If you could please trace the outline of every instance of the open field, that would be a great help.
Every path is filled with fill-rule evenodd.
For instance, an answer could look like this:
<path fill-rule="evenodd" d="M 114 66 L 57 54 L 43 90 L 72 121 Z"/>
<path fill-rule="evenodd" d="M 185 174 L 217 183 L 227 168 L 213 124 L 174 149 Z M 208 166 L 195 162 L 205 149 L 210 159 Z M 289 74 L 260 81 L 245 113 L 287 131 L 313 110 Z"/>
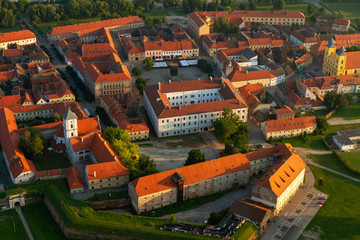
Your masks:
<path fill-rule="evenodd" d="M 67 21 L 50 22 L 46 23 L 41 23 L 37 25 L 39 30 L 41 34 L 45 35 L 50 28 L 67 25 L 72 24 L 80 23 L 84 23 L 89 22 L 102 20 L 101 19 L 100 17 L 96 17 L 94 18 L 76 19 L 72 19 L 72 23 L 70 23 Z"/>
<path fill-rule="evenodd" d="M 67 239 L 62 232 L 52 217 L 50 213 L 46 207 L 43 203 L 37 203 L 32 205 L 26 206 L 21 209 L 26 219 L 30 229 L 33 235 L 35 240 L 49 240 L 47 239 L 56 240 L 62 240 Z"/>
<path fill-rule="evenodd" d="M 23 240 L 28 238 L 26 232 L 18 215 L 14 209 L 11 210 L 9 210 L 2 212 L 0 212 L 0 239 Z"/>
<path fill-rule="evenodd" d="M 341 117 L 347 120 L 358 119 L 360 118 L 360 103 L 354 103 L 356 104 L 351 104 L 346 107 L 346 108 L 339 110 L 338 110 L 334 113 L 332 117 Z"/>
<path fill-rule="evenodd" d="M 317 155 L 310 154 L 309 156 L 314 162 L 334 170 L 348 175 L 360 179 L 360 174 L 357 173 L 349 169 L 335 154 L 331 154 Z"/>
<path fill-rule="evenodd" d="M 350 169 L 359 173 L 360 175 L 360 152 L 358 151 L 354 151 L 356 152 L 338 153 L 340 157 L 346 166 Z"/>
<path fill-rule="evenodd" d="M 235 233 L 232 237 L 236 240 L 247 240 L 251 237 L 253 233 L 257 231 L 257 228 L 253 223 L 246 221 Z"/>
<path fill-rule="evenodd" d="M 327 171 L 310 165 L 310 168 L 314 174 L 316 179 L 316 188 L 329 195 L 329 197 L 326 202 L 315 217 L 306 228 L 306 231 L 321 232 L 319 231 L 325 232 L 321 235 L 321 239 L 335 239 L 339 240 L 346 239 L 360 239 L 360 233 L 358 227 L 360 224 L 360 211 L 355 210 L 360 208 L 360 201 L 358 201 L 358 197 L 360 194 L 360 184 Z M 322 178 L 323 182 L 322 186 L 319 186 L 319 179 Z"/>
<path fill-rule="evenodd" d="M 360 7 L 360 3 L 358 0 L 357 2 L 345 3 L 344 2 L 338 3 L 323 3 L 323 5 L 335 12 L 340 10 L 344 12 L 346 18 L 354 19 L 360 17 L 360 13 L 359 11 Z"/>
<path fill-rule="evenodd" d="M 49 201 L 57 212 L 60 218 L 64 223 L 68 227 L 86 231 L 92 231 L 101 234 L 113 234 L 126 236 L 130 239 L 148 239 L 165 240 L 170 239 L 174 240 L 181 239 L 213 239 L 205 236 L 194 235 L 177 232 L 163 231 L 159 229 L 170 222 L 169 220 L 157 219 L 139 216 L 129 215 L 104 211 L 95 211 L 85 202 L 75 200 L 70 197 L 66 181 L 63 178 L 58 180 L 46 181 L 39 181 L 27 184 L 23 184 L 20 189 L 18 185 L 9 185 L 8 188 L 19 192 L 38 192 L 39 194 L 44 193 Z"/>
<path fill-rule="evenodd" d="M 62 168 L 67 168 L 72 166 L 72 165 L 68 157 L 64 154 L 53 152 L 51 153 L 45 153 L 41 159 L 36 161 L 33 161 L 35 166 L 38 171 L 44 170 L 48 170 Z"/>

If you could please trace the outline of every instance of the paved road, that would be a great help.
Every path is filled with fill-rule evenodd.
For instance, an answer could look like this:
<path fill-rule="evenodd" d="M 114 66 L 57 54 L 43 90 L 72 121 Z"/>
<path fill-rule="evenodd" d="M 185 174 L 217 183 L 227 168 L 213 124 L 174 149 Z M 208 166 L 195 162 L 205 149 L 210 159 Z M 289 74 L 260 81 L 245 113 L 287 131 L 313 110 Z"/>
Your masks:
<path fill-rule="evenodd" d="M 360 119 L 347 120 L 340 117 L 334 117 L 336 118 L 332 118 L 328 120 L 329 125 L 334 125 L 351 124 L 360 123 Z"/>
<path fill-rule="evenodd" d="M 34 240 L 33 236 L 28 225 L 26 220 L 23 214 L 20 206 L 16 204 L 15 207 L 15 209 L 19 216 L 21 220 L 25 230 L 30 240 Z"/>

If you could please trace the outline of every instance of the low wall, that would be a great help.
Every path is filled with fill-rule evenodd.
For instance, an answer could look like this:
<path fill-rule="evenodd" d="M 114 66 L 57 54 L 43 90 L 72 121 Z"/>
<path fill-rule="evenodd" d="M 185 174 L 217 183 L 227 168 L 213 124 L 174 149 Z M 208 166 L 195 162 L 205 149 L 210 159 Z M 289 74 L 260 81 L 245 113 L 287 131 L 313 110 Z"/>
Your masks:
<path fill-rule="evenodd" d="M 112 208 L 116 208 L 130 206 L 131 201 L 129 200 L 131 199 L 116 199 L 114 200 L 99 201 L 93 202 L 89 202 L 90 207 L 95 210 L 107 209 Z"/>

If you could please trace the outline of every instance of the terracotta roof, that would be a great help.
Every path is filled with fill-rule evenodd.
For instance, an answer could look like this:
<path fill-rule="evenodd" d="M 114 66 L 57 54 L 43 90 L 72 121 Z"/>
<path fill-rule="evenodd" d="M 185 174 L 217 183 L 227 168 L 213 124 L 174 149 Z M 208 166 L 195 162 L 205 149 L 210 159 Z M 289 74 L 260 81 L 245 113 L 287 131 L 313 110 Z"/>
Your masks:
<path fill-rule="evenodd" d="M 268 79 L 275 78 L 275 76 L 271 74 L 269 70 L 250 71 L 249 72 L 241 71 L 234 69 L 233 71 L 228 77 L 231 82 L 249 81 L 253 80 Z"/>
<path fill-rule="evenodd" d="M 109 178 L 119 176 L 129 175 L 130 173 L 126 168 L 117 162 L 115 161 L 109 161 L 111 162 L 106 162 L 95 164 L 88 165 L 86 166 L 86 170 L 88 181 L 93 181 L 93 180 Z"/>
<path fill-rule="evenodd" d="M 310 103 L 310 99 L 306 97 L 301 97 L 293 91 L 290 91 L 286 96 L 295 106 L 298 105 L 309 105 Z"/>
<path fill-rule="evenodd" d="M 107 54 L 113 53 L 117 54 L 116 50 L 107 43 L 97 43 L 93 44 L 82 44 L 82 48 L 83 56 L 95 56 Z"/>
<path fill-rule="evenodd" d="M 219 49 L 223 49 L 227 48 L 227 44 L 225 40 L 225 36 L 224 35 L 220 33 L 215 33 L 217 34 L 212 34 L 202 35 L 200 38 L 200 40 L 204 42 L 210 49 L 212 48 Z M 222 37 L 220 40 L 216 39 L 220 37 Z"/>
<path fill-rule="evenodd" d="M 357 51 L 353 52 L 346 52 L 346 62 L 345 69 L 355 69 L 360 68 L 360 60 L 359 62 L 360 56 L 360 51 Z"/>
<path fill-rule="evenodd" d="M 16 76 L 16 71 L 2 71 L 4 72 L 0 72 L 0 82 L 6 82 L 6 81 L 14 79 Z"/>
<path fill-rule="evenodd" d="M 75 167 L 70 167 L 67 172 L 66 177 L 68 184 L 68 185 L 71 190 L 76 189 L 84 189 L 84 186 L 81 180 L 80 174 L 77 168 Z"/>
<path fill-rule="evenodd" d="M 4 49 L 3 52 L 3 57 L 21 57 L 21 50 L 19 49 Z"/>
<path fill-rule="evenodd" d="M 293 152 L 288 158 L 284 158 L 280 157 L 272 167 L 260 179 L 252 188 L 260 186 L 266 188 L 270 190 L 278 197 L 282 194 L 301 172 L 305 169 L 306 165 L 301 158 L 293 148 L 290 144 L 286 144 L 291 148 Z"/>
<path fill-rule="evenodd" d="M 35 34 L 32 32 L 28 30 L 23 30 L 21 31 L 17 31 L 4 33 L 0 33 L 0 43 L 3 43 L 17 41 L 21 40 L 30 39 L 36 38 Z"/>
<path fill-rule="evenodd" d="M 143 22 L 143 20 L 137 16 L 132 16 L 128 17 L 114 19 L 111 19 L 105 20 L 86 23 L 82 23 L 73 25 L 62 26 L 53 28 L 49 31 L 51 36 L 55 35 L 71 33 L 75 33 L 81 31 L 93 29 L 97 29 L 104 28 L 119 26 L 136 23 Z"/>
<path fill-rule="evenodd" d="M 89 133 L 101 133 L 101 129 L 97 117 L 92 117 L 94 118 L 89 118 L 79 119 L 77 120 L 78 130 L 78 136 L 82 136 Z M 64 131 L 62 123 L 61 125 L 58 130 L 57 129 L 56 135 L 60 137 L 64 137 Z"/>
<path fill-rule="evenodd" d="M 0 97 L 0 108 L 6 107 L 10 107 L 21 106 L 21 97 L 18 93 L 18 95 L 14 95 L 4 96 Z"/>
<path fill-rule="evenodd" d="M 27 159 L 22 155 L 19 155 L 21 156 L 11 163 L 9 167 L 12 175 L 14 179 L 18 177 L 20 174 L 30 172 L 36 173 L 36 169 L 32 161 Z"/>
<path fill-rule="evenodd" d="M 333 24 L 345 26 L 349 26 L 350 24 L 350 20 L 347 19 L 335 18 L 333 22 Z"/>
<path fill-rule="evenodd" d="M 180 173 L 185 177 L 184 186 L 194 183 L 199 182 L 210 179 L 215 177 L 240 171 L 245 171 L 250 169 L 249 161 L 242 153 L 236 154 L 208 161 L 179 168 L 146 176 L 137 179 L 131 182 L 134 187 L 138 197 L 147 195 L 162 191 L 168 190 L 176 187 L 176 183 L 172 180 L 172 176 L 176 173 Z"/>
<path fill-rule="evenodd" d="M 284 106 L 280 108 L 275 110 L 276 114 L 276 115 L 289 114 L 294 114 L 294 112 L 291 108 L 286 105 L 284 105 Z"/>
<path fill-rule="evenodd" d="M 271 212 L 273 210 L 268 207 L 258 203 L 258 202 L 251 201 L 250 199 L 235 199 L 232 204 L 229 210 L 230 213 L 235 214 L 236 214 L 250 220 L 258 225 L 261 224 L 265 216 Z"/>
<path fill-rule="evenodd" d="M 317 125 L 315 116 L 310 116 L 306 117 L 303 117 L 295 118 L 291 120 L 287 119 L 279 119 L 275 120 L 265 121 L 266 132 L 271 132 L 286 131 L 299 129 L 303 129 L 315 126 Z"/>
<path fill-rule="evenodd" d="M 195 12 L 188 14 L 188 18 L 189 16 L 199 28 L 200 27 L 206 24 L 206 22 Z"/>
<path fill-rule="evenodd" d="M 303 63 L 305 63 L 311 60 L 312 60 L 313 56 L 308 52 L 306 53 L 296 60 L 295 61 L 297 65 L 299 65 Z"/>
<path fill-rule="evenodd" d="M 282 18 L 298 18 L 305 19 L 305 15 L 303 13 L 296 11 L 258 11 L 238 10 L 233 10 L 235 11 L 231 12 L 230 17 L 234 17 L 237 15 L 243 17 L 261 17 Z"/>

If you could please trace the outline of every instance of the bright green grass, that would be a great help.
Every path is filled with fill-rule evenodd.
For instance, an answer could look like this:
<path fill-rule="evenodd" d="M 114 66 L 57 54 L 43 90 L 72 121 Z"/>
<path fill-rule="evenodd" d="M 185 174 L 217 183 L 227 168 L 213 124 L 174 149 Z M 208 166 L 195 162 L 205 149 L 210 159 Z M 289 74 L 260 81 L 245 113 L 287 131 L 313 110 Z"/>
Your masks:
<path fill-rule="evenodd" d="M 312 135 L 308 135 L 309 139 L 309 141 L 305 143 L 302 139 L 299 139 L 299 137 L 285 138 L 284 139 L 283 143 L 290 143 L 292 146 L 297 147 L 306 148 L 319 149 L 323 149 L 327 150 L 326 146 L 324 144 L 321 139 L 324 136 L 318 135 L 314 135 L 310 134 Z M 272 144 L 282 144 L 279 139 L 275 139 L 277 140 L 273 140 Z"/>
<path fill-rule="evenodd" d="M 28 239 L 27 235 L 20 219 L 18 215 L 14 209 L 10 210 L 9 210 L 2 212 L 0 212 L 0 239 L 23 240 Z M 7 219 L 3 220 L 1 219 L 5 216 L 9 217 Z"/>
<path fill-rule="evenodd" d="M 360 174 L 354 172 L 348 168 L 347 167 L 335 154 L 331 154 L 317 155 L 310 154 L 309 157 L 316 163 L 334 170 L 348 175 L 360 179 Z"/>
<path fill-rule="evenodd" d="M 345 3 L 344 2 L 338 3 L 323 3 L 325 6 L 335 12 L 340 10 L 344 12 L 346 18 L 354 19 L 355 18 L 359 18 L 360 16 L 360 10 L 359 12 L 360 7 L 360 3 L 358 0 L 357 2 Z"/>
<path fill-rule="evenodd" d="M 66 21 L 57 21 L 59 22 L 54 22 L 42 23 L 38 24 L 38 29 L 41 33 L 41 34 L 45 35 L 49 29 L 54 27 L 68 25 L 68 22 Z M 97 21 L 101 20 L 101 18 L 100 17 L 97 17 L 93 18 L 77 19 L 73 19 L 73 22 L 76 23 L 83 23 Z"/>
<path fill-rule="evenodd" d="M 246 221 L 235 233 L 232 237 L 233 238 L 236 240 L 248 240 L 258 229 L 253 223 Z"/>
<path fill-rule="evenodd" d="M 360 152 L 358 151 L 356 152 L 338 153 L 339 155 L 343 160 L 345 165 L 349 168 L 356 172 L 360 173 Z"/>
<path fill-rule="evenodd" d="M 6 27 L 0 27 L 0 33 L 10 32 L 14 31 L 18 31 L 23 30 L 23 27 L 21 25 L 17 25 L 13 27 L 4 28 Z"/>
<path fill-rule="evenodd" d="M 282 10 L 280 11 L 299 11 L 305 14 L 306 16 L 307 12 L 307 4 L 286 4 L 285 8 Z M 259 6 L 255 9 L 257 10 L 262 11 L 271 11 L 273 8 L 273 6 L 271 5 L 267 6 Z"/>
<path fill-rule="evenodd" d="M 44 156 L 39 160 L 37 160 L 33 161 L 35 166 L 38 171 L 44 170 L 48 170 L 62 168 L 67 168 L 72 166 L 72 165 L 68 157 L 64 154 L 53 152 L 49 154 L 44 154 Z"/>
<path fill-rule="evenodd" d="M 348 107 L 336 111 L 334 115 L 333 113 L 333 117 L 341 117 L 348 120 L 355 119 L 359 119 L 360 117 L 360 103 L 354 103 L 356 104 L 351 104 L 347 106 Z"/>
<path fill-rule="evenodd" d="M 100 201 L 116 199 L 121 199 L 128 198 L 128 191 L 126 190 L 122 190 L 124 191 L 120 191 L 108 193 L 96 194 L 92 197 L 88 198 L 87 201 Z"/>
<path fill-rule="evenodd" d="M 148 239 L 165 240 L 169 239 L 173 240 L 182 239 L 211 239 L 210 237 L 188 234 L 177 232 L 163 231 L 159 229 L 170 222 L 169 220 L 151 218 L 103 211 L 95 211 L 89 207 L 87 203 L 75 200 L 70 197 L 65 179 L 59 179 L 59 180 L 45 181 L 39 181 L 27 184 L 17 185 L 9 185 L 8 189 L 17 189 L 21 187 L 23 191 L 36 191 L 43 192 L 53 206 L 59 217 L 67 227 L 99 233 L 113 234 L 127 237 L 129 239 Z"/>
<path fill-rule="evenodd" d="M 43 203 L 38 203 L 23 207 L 22 206 L 22 211 L 29 226 L 31 232 L 35 240 L 49 240 L 47 239 L 56 240 L 62 240 L 66 239 L 62 232 L 46 207 Z"/>
<path fill-rule="evenodd" d="M 360 195 L 360 183 L 355 182 L 311 165 L 308 165 L 314 174 L 316 179 L 316 188 L 330 196 L 317 214 L 307 227 L 306 230 L 316 230 L 319 226 L 324 233 L 321 237 L 321 239 L 351 240 L 360 239 L 360 230 L 359 232 L 360 220 L 360 202 L 358 199 Z M 323 186 L 318 186 L 319 178 L 323 178 Z"/>

